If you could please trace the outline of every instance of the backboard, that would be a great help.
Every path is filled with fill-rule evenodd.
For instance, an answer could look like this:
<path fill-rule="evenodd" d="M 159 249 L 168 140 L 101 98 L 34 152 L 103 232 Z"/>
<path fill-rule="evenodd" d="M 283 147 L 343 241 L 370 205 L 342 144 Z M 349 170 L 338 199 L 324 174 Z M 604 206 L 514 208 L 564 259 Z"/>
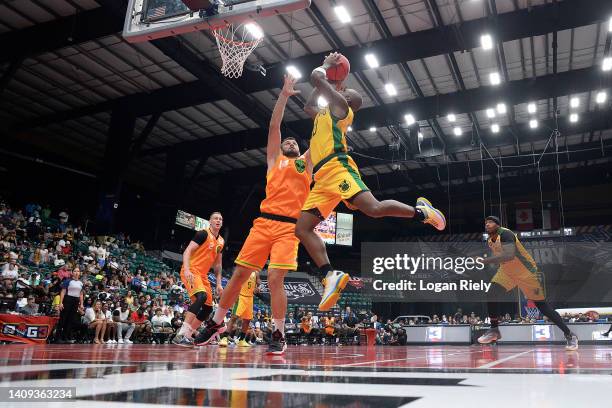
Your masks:
<path fill-rule="evenodd" d="M 310 7 L 311 0 L 229 0 L 201 1 L 187 0 L 193 9 L 195 4 L 209 5 L 206 9 L 192 10 L 181 0 L 129 0 L 123 33 L 123 37 L 130 42 L 142 42 L 164 37 L 172 36 L 194 31 L 212 29 L 230 24 L 237 24 L 249 20 L 255 20 L 259 18 L 288 13 Z"/>

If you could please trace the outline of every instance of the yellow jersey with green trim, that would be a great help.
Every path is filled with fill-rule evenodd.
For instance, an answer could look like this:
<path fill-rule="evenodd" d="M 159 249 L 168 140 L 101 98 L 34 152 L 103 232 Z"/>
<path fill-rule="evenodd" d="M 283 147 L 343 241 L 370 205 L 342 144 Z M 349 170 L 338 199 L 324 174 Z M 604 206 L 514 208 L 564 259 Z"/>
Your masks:
<path fill-rule="evenodd" d="M 348 152 L 346 137 L 346 132 L 348 128 L 352 123 L 354 116 L 352 109 L 349 106 L 347 116 L 343 119 L 334 118 L 328 106 L 324 109 L 321 109 L 315 118 L 310 144 L 310 151 L 312 163 L 316 167 L 318 163 L 329 155 Z"/>
<path fill-rule="evenodd" d="M 255 288 L 256 288 L 257 282 L 256 272 L 252 272 L 248 280 L 242 285 L 240 293 L 240 296 L 253 297 Z"/>
<path fill-rule="evenodd" d="M 498 230 L 495 241 L 490 236 L 487 242 L 493 253 L 493 255 L 500 255 L 502 252 L 502 245 L 506 245 L 510 244 L 515 246 L 515 255 L 512 260 L 501 263 L 499 269 L 503 271 L 513 271 L 523 269 L 525 269 L 533 273 L 537 273 L 537 265 L 532 257 L 519 240 L 515 233 L 506 228 L 500 227 Z"/>

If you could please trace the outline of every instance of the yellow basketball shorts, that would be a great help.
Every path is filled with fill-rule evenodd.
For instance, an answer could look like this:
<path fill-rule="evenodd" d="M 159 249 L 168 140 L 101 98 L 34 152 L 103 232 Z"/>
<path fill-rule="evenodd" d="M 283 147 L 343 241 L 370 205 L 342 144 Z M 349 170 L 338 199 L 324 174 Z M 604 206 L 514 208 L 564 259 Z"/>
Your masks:
<path fill-rule="evenodd" d="M 526 298 L 533 301 L 540 301 L 545 299 L 545 293 L 543 288 L 535 273 L 523 267 L 514 267 L 510 268 L 500 268 L 490 281 L 500 285 L 509 291 L 517 287 L 521 290 Z"/>
<path fill-rule="evenodd" d="M 311 210 L 317 208 L 323 218 L 327 218 L 340 201 L 344 201 L 350 209 L 357 209 L 348 201 L 359 193 L 370 190 L 362 180 L 356 164 L 350 156 L 341 156 L 331 160 L 321 167 L 314 176 L 314 185 L 310 192 L 302 209 L 304 211 Z"/>
<path fill-rule="evenodd" d="M 242 319 L 251 320 L 253 319 L 253 310 L 254 306 L 253 297 L 249 297 L 240 295 L 238 299 L 234 305 L 234 307 L 232 311 L 232 315 L 236 316 Z"/>

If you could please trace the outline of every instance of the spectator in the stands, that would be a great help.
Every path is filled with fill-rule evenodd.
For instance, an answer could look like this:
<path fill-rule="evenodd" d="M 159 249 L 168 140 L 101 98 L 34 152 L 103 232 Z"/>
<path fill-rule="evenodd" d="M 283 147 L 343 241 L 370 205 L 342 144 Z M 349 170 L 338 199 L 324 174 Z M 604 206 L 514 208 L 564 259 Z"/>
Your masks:
<path fill-rule="evenodd" d="M 27 302 L 25 306 L 20 309 L 20 313 L 26 315 L 35 315 L 38 313 L 39 305 L 35 303 L 35 297 L 31 296 L 27 298 Z"/>
<path fill-rule="evenodd" d="M 94 343 L 99 344 L 105 343 L 103 339 L 106 329 L 106 317 L 102 309 L 102 302 L 96 301 L 93 306 L 86 309 L 84 317 L 84 321 L 87 325 L 89 329 L 94 330 Z"/>
<path fill-rule="evenodd" d="M 110 301 L 108 302 L 102 302 L 102 311 L 105 317 L 106 325 L 106 333 L 102 335 L 103 339 L 104 337 L 108 338 L 107 344 L 112 344 L 117 343 L 116 339 L 117 331 L 117 326 L 112 317 L 111 307 L 109 307 Z"/>
<path fill-rule="evenodd" d="M 137 338 L 143 334 L 150 338 L 151 330 L 151 324 L 148 317 L 145 313 L 145 308 L 141 306 L 137 311 L 132 312 L 132 321 L 136 324 L 135 331 L 135 337 Z"/>
<path fill-rule="evenodd" d="M 8 263 L 5 264 L 2 269 L 1 276 L 5 287 L 11 287 L 19 276 L 19 267 L 17 264 L 17 257 L 11 257 Z"/>
<path fill-rule="evenodd" d="M 22 291 L 18 291 L 17 294 L 16 298 L 17 298 L 16 306 L 15 310 L 20 313 L 20 309 L 24 307 L 27 303 L 27 299 L 25 296 L 24 291 L 20 290 Z"/>
<path fill-rule="evenodd" d="M 117 324 L 117 328 L 118 344 L 124 344 L 124 342 L 128 344 L 132 344 L 132 341 L 130 340 L 131 336 L 135 329 L 135 324 L 132 320 L 131 313 L 126 303 L 122 303 L 120 308 L 116 309 L 113 314 L 113 321 Z"/>
<path fill-rule="evenodd" d="M 161 288 L 161 284 L 158 277 L 157 276 L 152 279 L 149 284 L 149 288 L 152 290 L 157 291 Z"/>

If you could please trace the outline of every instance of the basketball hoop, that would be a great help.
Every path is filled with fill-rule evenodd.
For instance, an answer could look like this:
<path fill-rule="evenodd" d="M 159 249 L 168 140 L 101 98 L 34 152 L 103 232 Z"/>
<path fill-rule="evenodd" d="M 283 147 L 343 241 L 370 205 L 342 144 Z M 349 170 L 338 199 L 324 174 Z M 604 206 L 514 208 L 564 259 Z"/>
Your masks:
<path fill-rule="evenodd" d="M 236 25 L 230 24 L 212 29 L 222 60 L 221 73 L 227 77 L 232 78 L 237 78 L 241 76 L 243 71 L 244 65 L 247 58 L 263 39 L 264 34 L 261 28 L 252 22 Z"/>

